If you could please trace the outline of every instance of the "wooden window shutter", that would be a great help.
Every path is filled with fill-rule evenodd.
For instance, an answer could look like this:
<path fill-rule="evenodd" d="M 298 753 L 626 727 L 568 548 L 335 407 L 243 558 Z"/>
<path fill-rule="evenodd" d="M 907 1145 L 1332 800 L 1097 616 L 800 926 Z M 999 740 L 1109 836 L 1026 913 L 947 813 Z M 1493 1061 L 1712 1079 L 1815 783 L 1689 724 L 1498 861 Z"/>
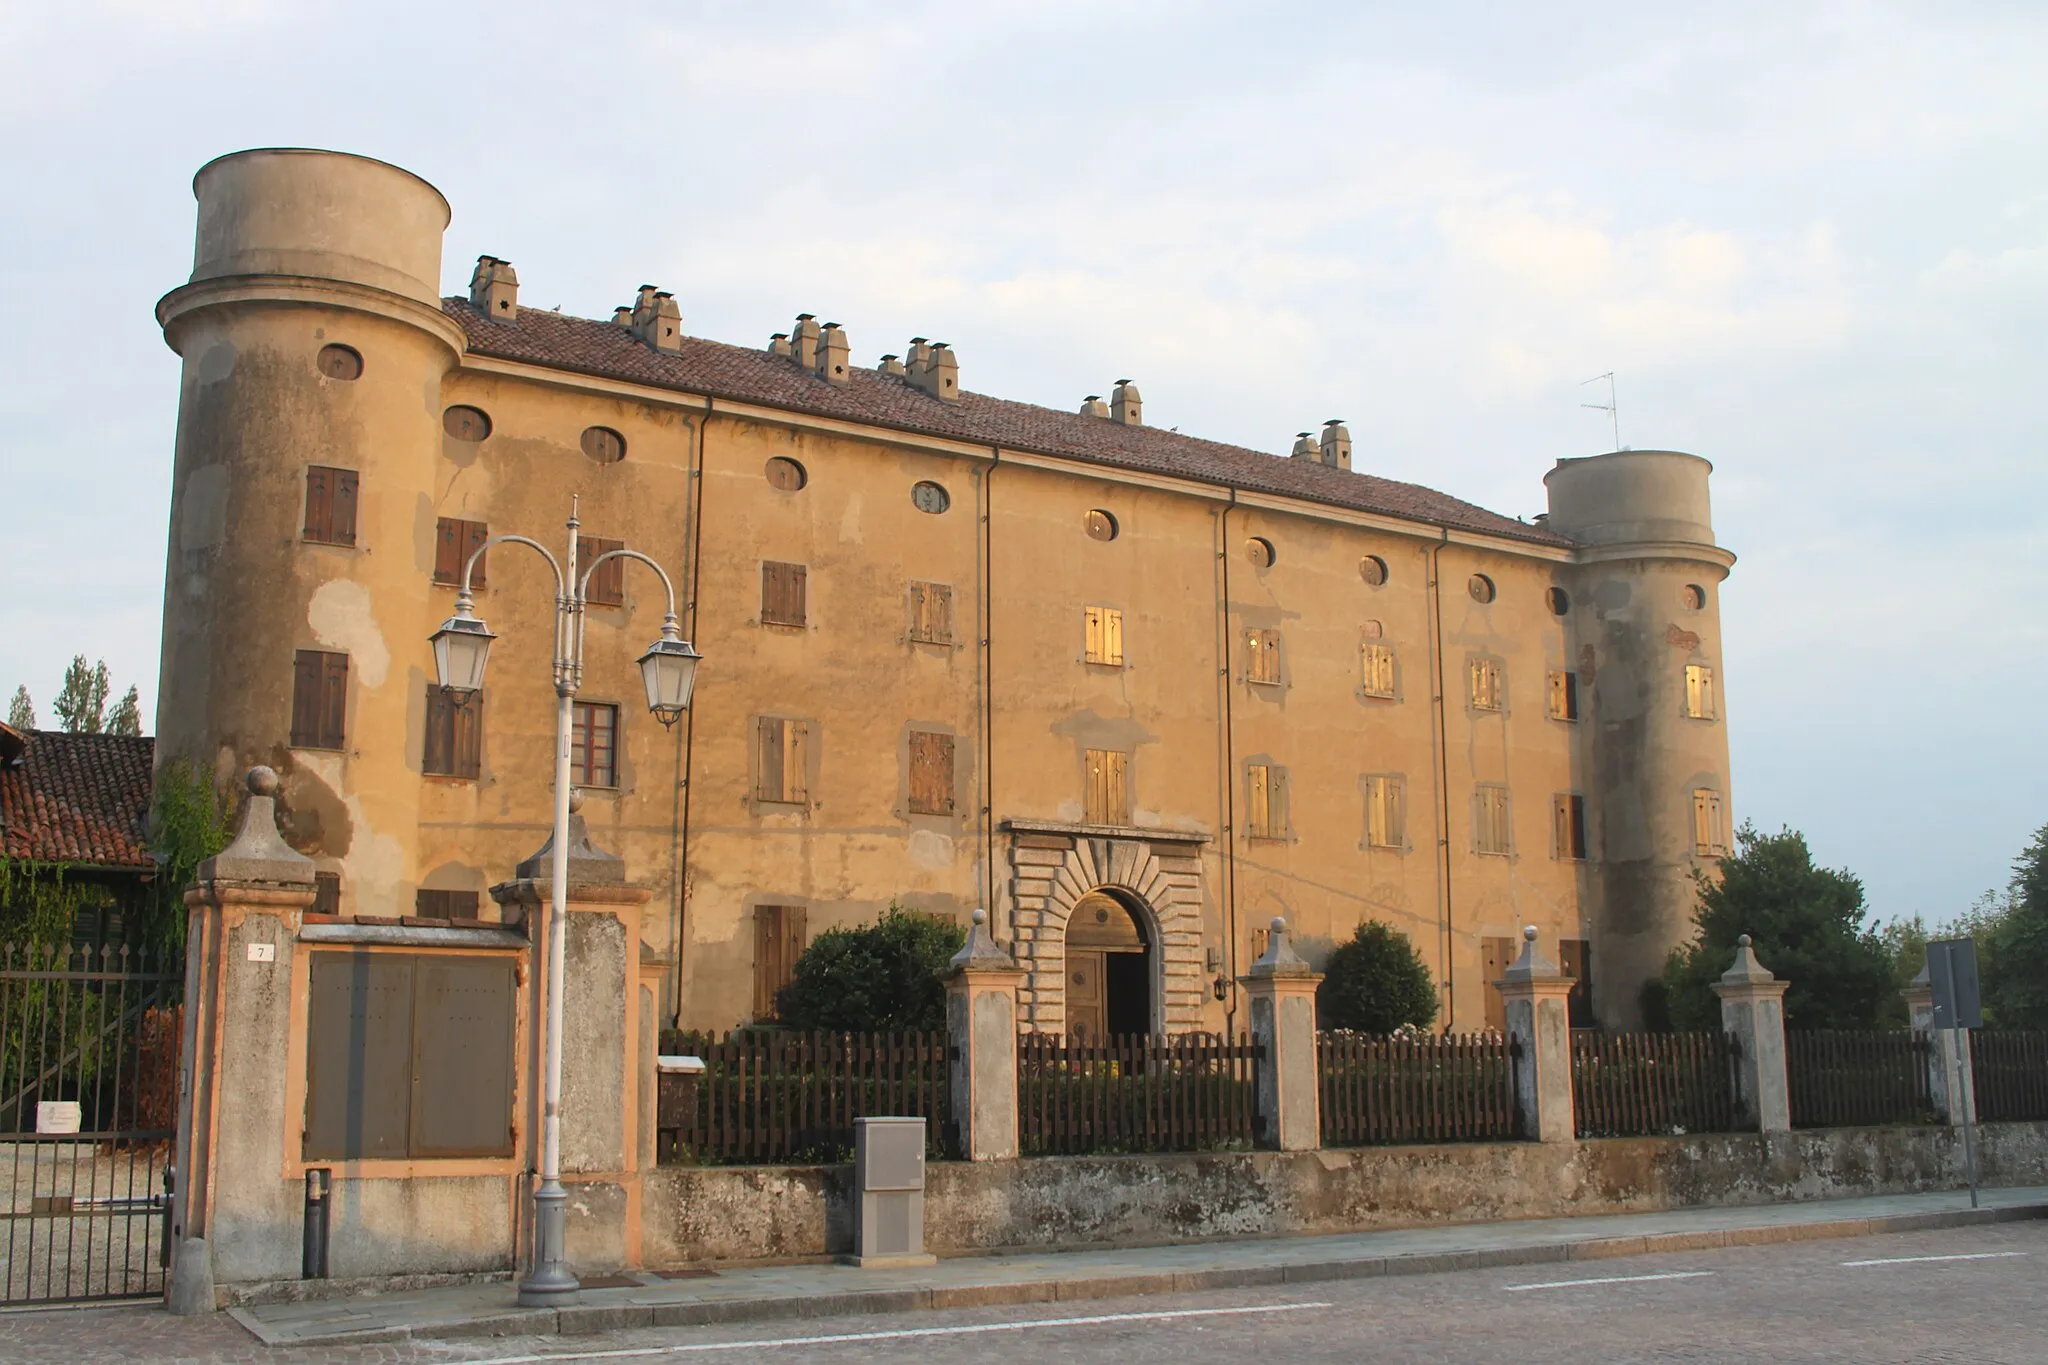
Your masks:
<path fill-rule="evenodd" d="M 1125 825 L 1129 823 L 1127 773 L 1128 755 L 1122 751 L 1096 750 L 1085 750 L 1087 783 L 1085 806 L 1087 823 L 1102 825 Z"/>
<path fill-rule="evenodd" d="M 471 555 L 481 548 L 489 533 L 487 523 L 440 517 L 437 521 L 436 555 L 434 582 L 460 587 L 464 566 Z M 486 558 L 478 558 L 471 576 L 472 586 L 480 587 L 486 584 Z"/>
<path fill-rule="evenodd" d="M 1287 837 L 1290 816 L 1288 774 L 1285 768 L 1267 767 L 1268 837 L 1283 839 Z"/>
<path fill-rule="evenodd" d="M 1085 633 L 1085 658 L 1087 662 L 1100 663 L 1105 661 L 1105 639 L 1102 607 L 1089 606 L 1084 609 Z"/>
<path fill-rule="evenodd" d="M 1246 632 L 1248 664 L 1247 669 L 1248 682 L 1276 684 L 1280 681 L 1279 631 L 1267 629 L 1253 629 Z"/>
<path fill-rule="evenodd" d="M 778 802 L 784 799 L 784 749 L 783 720 L 764 717 L 757 722 L 757 739 L 759 778 L 757 786 L 757 799 Z"/>
<path fill-rule="evenodd" d="M 1119 666 L 1124 663 L 1123 612 L 1119 609 L 1109 608 L 1104 610 L 1105 662 Z"/>
<path fill-rule="evenodd" d="M 307 468 L 303 536 L 308 541 L 325 542 L 330 539 L 333 508 L 333 475 L 336 471 L 317 466 Z"/>
<path fill-rule="evenodd" d="M 928 639 L 935 643 L 951 643 L 953 636 L 953 591 L 951 585 L 935 583 L 928 585 L 927 602 L 930 624 Z"/>
<path fill-rule="evenodd" d="M 793 720 L 783 722 L 784 747 L 783 754 L 783 800 L 793 803 L 804 803 L 808 801 L 807 781 L 810 726 L 807 721 Z"/>
<path fill-rule="evenodd" d="M 764 561 L 761 566 L 762 576 L 762 596 L 760 618 L 763 624 L 794 626 L 804 626 L 807 619 L 807 565 Z"/>
<path fill-rule="evenodd" d="M 611 559 L 589 576 L 584 598 L 588 604 L 599 606 L 621 606 L 625 603 L 623 590 L 625 563 L 624 559 Z M 577 536 L 578 576 L 589 572 L 591 564 L 602 555 L 625 548 L 623 540 Z"/>
<path fill-rule="evenodd" d="M 293 747 L 317 747 L 320 730 L 321 662 L 322 656 L 319 652 L 302 650 L 295 653 L 294 664 L 293 695 L 290 742 Z"/>
<path fill-rule="evenodd" d="M 1573 718 L 1573 709 L 1567 693 L 1572 674 L 1562 671 L 1552 671 L 1547 674 L 1548 692 L 1548 712 L 1552 719 L 1568 720 Z"/>
<path fill-rule="evenodd" d="M 356 542 L 359 471 L 338 469 L 332 471 L 333 485 L 331 532 L 333 543 L 353 546 Z"/>
<path fill-rule="evenodd" d="M 1585 844 L 1583 818 L 1583 796 L 1561 793 L 1553 796 L 1554 856 L 1561 860 L 1583 860 L 1585 856 Z"/>
<path fill-rule="evenodd" d="M 954 813 L 954 759 L 955 741 L 952 735 L 935 732 L 912 731 L 909 738 L 909 810 L 922 814 L 949 815 Z"/>
<path fill-rule="evenodd" d="M 776 995 L 792 978 L 794 966 L 807 943 L 807 912 L 805 906 L 759 905 L 755 912 L 755 971 L 754 1016 L 763 1020 L 776 1017 Z"/>
<path fill-rule="evenodd" d="M 342 653 L 328 653 L 323 656 L 323 671 L 321 697 L 321 747 L 339 749 L 345 745 L 348 656 Z"/>
<path fill-rule="evenodd" d="M 462 553 L 465 564 L 471 555 L 481 550 L 489 534 L 488 524 L 484 522 L 469 521 L 462 523 L 464 530 Z M 485 585 L 487 578 L 486 572 L 487 556 L 478 556 L 471 574 L 472 585 L 480 587 Z M 458 567 L 458 583 L 460 573 Z"/>
<path fill-rule="evenodd" d="M 1254 764 L 1248 766 L 1247 813 L 1248 833 L 1250 837 L 1271 837 L 1271 809 L 1270 770 L 1266 765 Z"/>
<path fill-rule="evenodd" d="M 457 777 L 479 778 L 482 723 L 485 700 L 483 692 L 477 691 L 459 703 L 450 697 L 449 708 L 453 712 L 450 740 L 451 774 Z"/>
<path fill-rule="evenodd" d="M 452 695 L 436 683 L 430 682 L 425 685 L 425 726 L 422 751 L 422 772 L 432 775 L 452 775 L 454 770 L 454 732 L 456 707 Z"/>
<path fill-rule="evenodd" d="M 1384 644 L 1368 642 L 1362 646 L 1363 668 L 1363 691 L 1370 696 L 1391 697 L 1395 693 L 1393 647 Z"/>

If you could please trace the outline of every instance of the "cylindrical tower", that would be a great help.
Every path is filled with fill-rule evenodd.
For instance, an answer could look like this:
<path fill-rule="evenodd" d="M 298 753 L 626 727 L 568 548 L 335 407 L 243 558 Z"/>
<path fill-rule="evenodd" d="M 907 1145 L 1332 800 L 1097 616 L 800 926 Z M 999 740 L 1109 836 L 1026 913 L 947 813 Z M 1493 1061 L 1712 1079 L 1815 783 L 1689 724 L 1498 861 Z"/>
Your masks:
<path fill-rule="evenodd" d="M 1550 528 L 1579 542 L 1570 615 L 1580 689 L 1590 698 L 1579 753 L 1595 842 L 1590 913 L 1594 1012 L 1607 1028 L 1640 1026 L 1643 985 L 1660 972 L 1671 949 L 1691 936 L 1696 871 L 1710 868 L 1729 842 L 1729 764 L 1722 690 L 1719 588 L 1735 558 L 1714 543 L 1709 510 L 1709 461 L 1693 455 L 1666 451 L 1625 451 L 1560 462 L 1546 477 Z"/>
<path fill-rule="evenodd" d="M 197 248 L 191 281 L 167 295 L 156 308 L 168 344 L 183 358 L 164 607 L 157 754 L 226 775 L 263 762 L 282 773 L 292 839 L 342 878 L 351 907 L 372 914 L 410 913 L 411 855 L 419 794 L 419 722 L 431 657 L 425 639 L 434 548 L 433 475 L 442 444 L 441 384 L 461 353 L 461 333 L 437 302 L 441 247 L 450 209 L 438 190 L 412 174 L 373 159 L 322 151 L 265 148 L 226 155 L 199 170 Z"/>

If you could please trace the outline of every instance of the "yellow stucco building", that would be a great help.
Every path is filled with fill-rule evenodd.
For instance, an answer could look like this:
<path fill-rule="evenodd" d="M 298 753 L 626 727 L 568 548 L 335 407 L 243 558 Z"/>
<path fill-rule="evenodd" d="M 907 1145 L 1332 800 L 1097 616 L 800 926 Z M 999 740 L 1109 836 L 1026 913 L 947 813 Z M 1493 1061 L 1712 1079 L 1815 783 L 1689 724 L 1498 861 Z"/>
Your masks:
<path fill-rule="evenodd" d="M 1078 1031 L 1241 1027 L 1240 973 L 1276 914 L 1312 955 L 1374 917 L 1407 932 L 1431 963 L 1451 1026 L 1472 1030 L 1496 1016 L 1491 981 L 1529 923 L 1588 981 L 1587 1009 L 1611 1027 L 1636 1021 L 1640 986 L 1689 928 L 1694 876 L 1727 842 L 1729 774 L 1719 675 L 1718 588 L 1734 558 L 1712 542 L 1704 459 L 1662 451 L 1562 461 L 1545 476 L 1551 512 L 1531 524 L 1351 468 L 1350 435 L 1334 423 L 1281 458 L 1148 427 L 1135 383 L 1067 413 L 972 393 L 950 348 L 919 339 L 873 368 L 853 365 L 846 330 L 805 316 L 761 347 L 690 337 L 674 297 L 648 286 L 608 321 L 522 307 L 511 265 L 483 257 L 466 298 L 438 294 L 448 204 L 428 183 L 382 162 L 328 152 L 265 149 L 226 156 L 199 171 L 195 270 L 157 309 L 183 370 L 167 571 L 158 752 L 229 774 L 258 762 L 278 769 L 292 839 L 322 870 L 325 913 L 365 919 L 494 917 L 487 891 L 544 840 L 551 811 L 553 581 L 537 557 L 507 546 L 486 555 L 476 606 L 499 636 L 481 698 L 455 708 L 437 690 L 428 636 L 451 611 L 463 552 L 489 534 L 520 533 L 560 547 L 573 495 L 586 548 L 618 543 L 653 555 L 677 578 L 685 634 L 705 655 L 691 712 L 671 730 L 646 713 L 633 661 L 661 625 L 662 589 L 639 565 L 595 579 L 573 756 L 592 838 L 651 889 L 642 939 L 666 970 L 665 1005 L 687 1027 L 723 1028 L 760 1015 L 804 939 L 900 904 L 960 917 L 980 904 L 1028 971 L 1020 1006 L 1032 1028 Z"/>

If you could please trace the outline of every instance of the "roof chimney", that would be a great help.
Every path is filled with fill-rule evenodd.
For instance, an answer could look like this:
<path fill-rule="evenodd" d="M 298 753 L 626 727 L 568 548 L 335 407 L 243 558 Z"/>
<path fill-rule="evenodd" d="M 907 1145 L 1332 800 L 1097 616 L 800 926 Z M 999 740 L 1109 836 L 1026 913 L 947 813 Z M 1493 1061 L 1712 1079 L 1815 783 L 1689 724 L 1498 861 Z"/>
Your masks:
<path fill-rule="evenodd" d="M 1300 458 L 1321 459 L 1320 449 L 1311 432 L 1303 431 L 1298 433 L 1290 454 L 1292 458 Z"/>
<path fill-rule="evenodd" d="M 508 323 L 516 322 L 518 310 L 517 298 L 518 280 L 511 263 L 489 255 L 480 255 L 471 279 L 469 297 L 472 305 L 496 321 Z"/>
<path fill-rule="evenodd" d="M 830 383 L 843 386 L 851 382 L 849 366 L 849 344 L 845 331 L 835 322 L 823 323 L 815 372 Z"/>
<path fill-rule="evenodd" d="M 615 325 L 628 330 L 633 328 L 633 309 L 629 306 L 622 306 L 616 308 L 612 319 Z"/>
<path fill-rule="evenodd" d="M 1119 379 L 1114 387 L 1111 399 L 1111 415 L 1114 420 L 1123 424 L 1135 426 L 1143 425 L 1142 416 L 1142 398 L 1137 386 L 1130 379 Z"/>
<path fill-rule="evenodd" d="M 642 284 L 631 313 L 631 326 L 636 335 L 659 351 L 673 353 L 680 352 L 682 339 L 680 310 L 671 293 L 659 290 L 654 285 Z"/>
<path fill-rule="evenodd" d="M 878 369 L 880 373 L 902 377 L 907 374 L 906 366 L 896 354 L 885 354 L 880 358 Z"/>
<path fill-rule="evenodd" d="M 926 344 L 923 338 L 913 338 L 906 377 L 911 384 L 945 401 L 957 401 L 959 396 L 957 358 L 945 342 Z"/>
<path fill-rule="evenodd" d="M 1324 464 L 1348 471 L 1352 468 L 1351 454 L 1352 448 L 1351 435 L 1341 419 L 1327 419 L 1320 436 L 1320 458 Z"/>
<path fill-rule="evenodd" d="M 1105 403 L 1100 395 L 1088 395 L 1084 400 L 1079 410 L 1080 415 L 1104 418 L 1108 418 L 1110 414 L 1109 405 Z"/>
<path fill-rule="evenodd" d="M 792 356 L 803 369 L 815 370 L 817 366 L 818 346 L 821 331 L 812 314 L 804 313 L 797 316 L 791 332 Z"/>

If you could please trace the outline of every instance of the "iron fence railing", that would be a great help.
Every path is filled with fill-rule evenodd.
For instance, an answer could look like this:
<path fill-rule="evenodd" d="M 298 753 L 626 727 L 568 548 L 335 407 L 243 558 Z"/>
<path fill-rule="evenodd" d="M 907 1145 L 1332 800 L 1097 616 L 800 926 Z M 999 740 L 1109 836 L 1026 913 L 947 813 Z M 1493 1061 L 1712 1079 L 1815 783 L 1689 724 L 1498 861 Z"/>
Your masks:
<path fill-rule="evenodd" d="M 1322 1139 L 1327 1146 L 1460 1141 L 1500 1141 L 1520 1137 L 1514 1075 L 1519 1044 L 1498 1034 L 1405 1038 L 1325 1032 L 1317 1039 Z"/>
<path fill-rule="evenodd" d="M 658 1082 L 657 1147 L 661 1161 L 710 1164 L 844 1161 L 852 1154 L 855 1119 L 883 1114 L 926 1117 L 928 1151 L 937 1156 L 946 1150 L 949 1112 L 948 1045 L 945 1033 L 806 1033 L 749 1030 L 724 1035 L 684 1035 L 663 1045 L 701 1058 L 705 1069 L 697 1075 L 662 1075 Z"/>
<path fill-rule="evenodd" d="M 1217 1035 L 1115 1036 L 1086 1043 L 1051 1034 L 1025 1034 L 1018 1041 L 1019 1142 L 1025 1155 L 1247 1149 L 1254 1143 L 1254 1068 L 1263 1061 L 1264 1049 L 1245 1036 L 1233 1041 Z"/>
<path fill-rule="evenodd" d="M 1935 1118 L 1930 1093 L 1928 1036 L 1908 1030 L 1787 1030 L 1786 1037 L 1787 1075 L 1791 1120 L 1795 1127 L 1865 1126 L 1932 1122 Z"/>
<path fill-rule="evenodd" d="M 1582 1030 L 1571 1039 L 1573 1093 L 1577 1135 L 1585 1138 L 1729 1131 L 1739 1126 L 1735 1070 L 1736 1042 L 1730 1035 L 1718 1032 L 1608 1034 Z"/>
<path fill-rule="evenodd" d="M 2048 1032 L 2011 1030 L 1975 1030 L 1969 1034 L 1977 1116 L 1981 1121 L 2024 1121 L 2048 1119 Z"/>

